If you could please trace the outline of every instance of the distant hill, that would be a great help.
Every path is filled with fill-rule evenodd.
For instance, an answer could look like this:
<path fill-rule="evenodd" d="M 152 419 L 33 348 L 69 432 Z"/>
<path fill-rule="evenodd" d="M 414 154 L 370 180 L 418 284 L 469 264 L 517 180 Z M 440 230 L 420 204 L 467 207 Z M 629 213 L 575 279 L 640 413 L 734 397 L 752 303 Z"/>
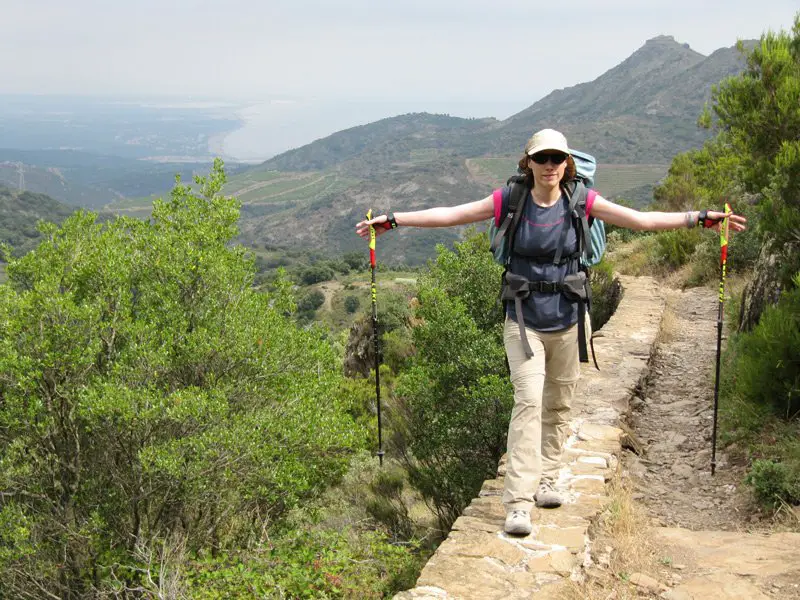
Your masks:
<path fill-rule="evenodd" d="M 36 227 L 39 220 L 60 223 L 73 212 L 75 208 L 59 202 L 43 194 L 14 190 L 0 185 L 0 243 L 7 243 L 11 245 L 16 255 L 21 255 L 33 248 L 39 241 L 41 236 Z"/>
<path fill-rule="evenodd" d="M 342 131 L 285 153 L 231 177 L 225 191 L 242 199 L 241 240 L 255 246 L 303 247 L 330 252 L 363 250 L 363 243 L 354 233 L 354 225 L 370 207 L 377 211 L 417 209 L 437 205 L 451 205 L 484 197 L 513 173 L 527 138 L 539 128 L 554 127 L 564 131 L 573 147 L 593 153 L 599 160 L 598 191 L 610 198 L 625 198 L 640 206 L 649 203 L 653 185 L 666 174 L 673 155 L 701 145 L 708 133 L 695 125 L 714 84 L 742 70 L 745 62 L 735 47 L 721 49 L 706 57 L 666 35 L 649 40 L 628 58 L 593 81 L 557 90 L 506 120 L 458 118 L 424 113 L 401 115 Z M 462 233 L 458 230 L 401 229 L 381 239 L 383 261 L 418 263 L 434 255 L 435 242 L 451 242 Z"/>
<path fill-rule="evenodd" d="M 0 148 L 0 183 L 12 188 L 19 187 L 19 170 L 22 169 L 26 190 L 46 194 L 58 200 L 72 205 L 96 210 L 112 202 L 169 192 L 174 183 L 175 175 L 179 173 L 184 181 L 191 181 L 194 174 L 208 173 L 210 163 L 198 162 L 180 163 L 156 162 L 70 150 L 27 150 Z M 235 173 L 242 169 L 241 165 L 233 163 L 227 166 L 229 173 Z"/>

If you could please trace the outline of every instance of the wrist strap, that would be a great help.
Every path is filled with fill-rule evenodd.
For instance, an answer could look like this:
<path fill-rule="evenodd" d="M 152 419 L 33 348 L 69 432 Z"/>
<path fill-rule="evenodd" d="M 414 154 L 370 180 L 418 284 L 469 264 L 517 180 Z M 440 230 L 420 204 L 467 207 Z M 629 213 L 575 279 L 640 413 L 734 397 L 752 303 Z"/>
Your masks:
<path fill-rule="evenodd" d="M 719 218 L 713 218 L 708 216 L 708 209 L 704 209 L 699 212 L 698 219 L 698 223 L 702 224 L 703 228 L 710 228 L 723 219 Z"/>
<path fill-rule="evenodd" d="M 396 229 L 398 226 L 393 213 L 389 212 L 387 216 L 387 221 L 381 224 L 385 230 Z"/>

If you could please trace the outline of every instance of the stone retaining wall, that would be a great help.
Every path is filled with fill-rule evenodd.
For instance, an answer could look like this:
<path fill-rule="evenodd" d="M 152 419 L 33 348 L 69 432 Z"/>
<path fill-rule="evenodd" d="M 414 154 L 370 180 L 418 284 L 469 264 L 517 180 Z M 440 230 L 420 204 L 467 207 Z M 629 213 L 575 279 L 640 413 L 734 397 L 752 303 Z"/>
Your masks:
<path fill-rule="evenodd" d="M 450 533 L 423 569 L 414 588 L 396 595 L 394 600 L 509 600 L 557 598 L 568 579 L 588 562 L 590 542 L 588 531 L 591 520 L 598 515 L 607 499 L 605 486 L 616 466 L 622 432 L 618 427 L 620 415 L 628 410 L 629 401 L 648 369 L 648 362 L 656 340 L 665 301 L 658 284 L 650 278 L 621 278 L 624 294 L 619 307 L 594 342 L 601 371 L 584 364 L 573 412 L 572 433 L 566 445 L 563 464 L 557 486 L 567 500 L 561 508 L 553 510 L 534 510 L 532 514 L 533 530 L 527 537 L 509 536 L 502 531 L 505 515 L 501 500 L 505 467 L 502 461 L 496 479 L 486 481 L 479 494 L 456 521 Z"/>

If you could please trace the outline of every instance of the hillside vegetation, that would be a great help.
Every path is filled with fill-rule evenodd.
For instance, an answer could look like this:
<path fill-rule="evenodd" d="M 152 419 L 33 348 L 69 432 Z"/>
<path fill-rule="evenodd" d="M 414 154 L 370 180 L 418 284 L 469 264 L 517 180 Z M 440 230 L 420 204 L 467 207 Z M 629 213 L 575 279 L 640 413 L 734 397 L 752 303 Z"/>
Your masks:
<path fill-rule="evenodd" d="M 0 244 L 8 244 L 12 247 L 14 254 L 20 256 L 33 248 L 41 238 L 41 234 L 37 228 L 37 223 L 41 221 L 59 223 L 73 212 L 74 208 L 59 202 L 43 194 L 13 190 L 0 185 Z"/>

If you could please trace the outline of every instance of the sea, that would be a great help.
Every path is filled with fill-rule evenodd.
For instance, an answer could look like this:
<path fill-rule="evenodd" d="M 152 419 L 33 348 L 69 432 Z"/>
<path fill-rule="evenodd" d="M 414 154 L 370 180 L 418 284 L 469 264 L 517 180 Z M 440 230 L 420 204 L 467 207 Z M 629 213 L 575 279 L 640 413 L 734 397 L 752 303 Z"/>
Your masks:
<path fill-rule="evenodd" d="M 526 108 L 530 102 L 450 100 L 446 101 L 405 100 L 327 100 L 312 98 L 277 98 L 250 104 L 237 111 L 236 115 L 242 124 L 240 128 L 225 135 L 221 142 L 221 154 L 241 162 L 261 162 L 288 150 L 300 147 L 340 131 L 395 116 L 411 113 L 424 112 L 466 118 L 479 118 L 492 117 L 502 120 Z"/>

